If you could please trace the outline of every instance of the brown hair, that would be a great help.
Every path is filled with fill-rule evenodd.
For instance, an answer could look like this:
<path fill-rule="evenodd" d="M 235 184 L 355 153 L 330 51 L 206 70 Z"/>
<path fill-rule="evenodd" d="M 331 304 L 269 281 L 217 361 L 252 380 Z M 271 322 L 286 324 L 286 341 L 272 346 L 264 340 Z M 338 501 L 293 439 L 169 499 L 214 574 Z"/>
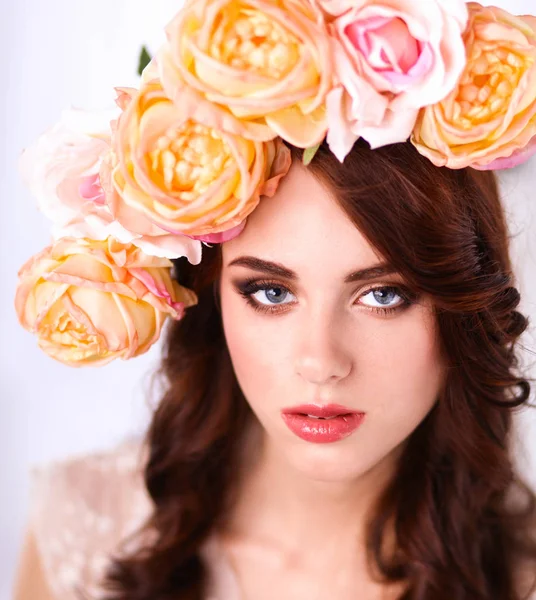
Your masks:
<path fill-rule="evenodd" d="M 518 569 L 527 564 L 527 574 L 536 572 L 536 496 L 514 471 L 510 439 L 513 411 L 529 402 L 530 380 L 519 372 L 518 339 L 528 326 L 528 319 L 516 310 L 520 301 L 510 264 L 508 231 L 493 174 L 470 169 L 453 170 L 435 167 L 408 143 L 389 146 L 372 151 L 360 140 L 341 165 L 323 143 L 309 168 L 330 189 L 350 219 L 376 249 L 403 274 L 408 283 L 432 297 L 447 373 L 437 404 L 409 438 L 395 476 L 375 507 L 368 526 L 368 557 L 387 582 L 407 581 L 403 599 L 434 600 L 521 600 Z M 228 513 L 238 486 L 237 467 L 246 427 L 253 414 L 235 378 L 225 341 L 221 318 L 213 291 L 221 269 L 220 247 L 204 248 L 203 263 L 194 267 L 184 259 L 176 260 L 176 274 L 181 283 L 197 291 L 200 302 L 169 328 L 161 371 L 166 383 L 165 393 L 155 412 L 146 439 L 148 456 L 144 480 L 155 509 L 143 532 L 153 531 L 152 541 L 112 565 L 106 582 L 110 600 L 202 600 L 208 575 L 199 553 L 200 546 Z M 394 554 L 385 552 L 382 541 L 388 523 L 394 523 L 397 547 Z M 302 150 L 291 148 L 294 160 L 302 159 Z"/>

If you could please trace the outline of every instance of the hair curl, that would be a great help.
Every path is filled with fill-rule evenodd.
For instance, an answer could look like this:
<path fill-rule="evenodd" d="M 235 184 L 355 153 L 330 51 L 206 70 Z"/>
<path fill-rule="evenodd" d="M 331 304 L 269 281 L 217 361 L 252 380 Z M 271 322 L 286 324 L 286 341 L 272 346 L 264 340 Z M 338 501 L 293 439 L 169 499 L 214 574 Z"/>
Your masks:
<path fill-rule="evenodd" d="M 536 572 L 536 496 L 514 471 L 510 437 L 515 410 L 530 403 L 530 380 L 520 372 L 519 339 L 528 326 L 528 319 L 516 310 L 520 301 L 509 257 L 509 236 L 493 173 L 469 169 L 455 170 L 435 167 L 408 143 L 371 150 L 360 140 L 342 165 L 323 144 L 308 168 L 331 190 L 345 212 L 372 245 L 403 274 L 409 284 L 432 297 L 447 374 L 436 405 L 409 438 L 396 474 L 369 517 L 367 552 L 370 563 L 388 582 L 408 581 L 402 600 L 519 600 L 536 589 L 536 581 L 526 581 L 523 594 L 518 584 L 520 567 L 527 564 L 527 575 Z M 200 302 L 169 328 L 161 370 L 167 389 L 154 413 L 146 439 L 148 457 L 144 480 L 155 509 L 141 533 L 153 531 L 153 540 L 114 563 L 105 580 L 110 600 L 202 600 L 206 589 L 207 571 L 198 551 L 213 529 L 223 522 L 238 489 L 238 464 L 244 433 L 253 414 L 237 383 L 226 345 L 214 287 L 222 266 L 219 246 L 204 249 L 203 263 L 194 267 L 184 259 L 176 260 L 176 273 L 182 284 L 195 289 Z M 387 523 L 394 523 L 396 551 L 388 553 L 383 545 Z M 292 147 L 293 160 L 302 160 L 302 151 Z"/>

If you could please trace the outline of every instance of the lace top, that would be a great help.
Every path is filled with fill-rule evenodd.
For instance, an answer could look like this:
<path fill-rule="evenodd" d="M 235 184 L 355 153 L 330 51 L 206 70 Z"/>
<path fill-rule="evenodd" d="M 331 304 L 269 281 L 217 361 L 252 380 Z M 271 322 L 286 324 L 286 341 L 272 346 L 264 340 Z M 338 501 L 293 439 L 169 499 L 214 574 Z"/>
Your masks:
<path fill-rule="evenodd" d="M 32 469 L 32 498 L 31 519 L 44 572 L 51 590 L 57 600 L 79 600 L 81 590 L 97 600 L 104 596 L 99 582 L 119 544 L 139 527 L 150 514 L 150 503 L 143 484 L 142 454 L 141 445 L 129 441 L 110 451 L 76 457 Z M 201 554 L 209 570 L 209 592 L 205 600 L 240 600 L 239 587 L 234 573 L 221 550 L 217 537 L 214 533 L 202 547 Z"/>
<path fill-rule="evenodd" d="M 96 600 L 104 597 L 99 582 L 119 544 L 138 528 L 150 514 L 150 502 L 143 483 L 143 463 L 142 446 L 135 442 L 126 442 L 113 450 L 78 457 L 32 469 L 32 523 L 45 575 L 55 600 L 80 600 L 79 591 L 84 591 Z M 226 558 L 216 534 L 212 534 L 200 551 L 209 571 L 209 589 L 205 600 L 241 600 L 242 596 L 235 573 Z M 535 573 L 527 572 L 527 582 L 531 582 Z M 536 600 L 536 595 L 532 595 L 530 600 Z M 126 546 L 127 551 L 134 548 Z"/>

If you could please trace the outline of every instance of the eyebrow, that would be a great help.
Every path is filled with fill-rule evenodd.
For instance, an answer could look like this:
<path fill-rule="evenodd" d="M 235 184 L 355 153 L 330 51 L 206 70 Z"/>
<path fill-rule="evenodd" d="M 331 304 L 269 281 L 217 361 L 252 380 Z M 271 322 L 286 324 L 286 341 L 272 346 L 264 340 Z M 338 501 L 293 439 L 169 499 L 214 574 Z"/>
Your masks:
<path fill-rule="evenodd" d="M 284 278 L 290 281 L 298 281 L 298 276 L 295 272 L 280 264 L 251 256 L 241 256 L 231 261 L 228 266 L 241 266 L 246 267 L 278 277 Z M 358 281 L 365 281 L 375 279 L 379 277 L 391 274 L 398 274 L 398 271 L 388 263 L 383 262 L 348 274 L 344 279 L 344 283 L 350 283 Z"/>

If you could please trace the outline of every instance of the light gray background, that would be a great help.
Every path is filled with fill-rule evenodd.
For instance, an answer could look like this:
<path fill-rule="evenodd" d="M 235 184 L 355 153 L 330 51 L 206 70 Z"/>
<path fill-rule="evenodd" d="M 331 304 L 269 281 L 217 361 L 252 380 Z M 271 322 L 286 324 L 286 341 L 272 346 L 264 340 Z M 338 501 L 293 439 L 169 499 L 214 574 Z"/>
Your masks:
<path fill-rule="evenodd" d="M 61 110 L 70 105 L 88 109 L 113 108 L 114 86 L 137 85 L 137 59 L 142 42 L 154 53 L 164 38 L 163 28 L 183 3 L 178 0 L 20 0 L 16 2 L 1 1 L 0 42 L 3 72 L 0 100 L 2 151 L 0 241 L 0 458 L 0 600 L 8 600 L 29 502 L 29 467 L 75 454 L 110 447 L 128 435 L 142 433 L 149 414 L 148 402 L 158 395 L 150 392 L 150 376 L 159 359 L 159 344 L 146 355 L 130 361 L 113 363 L 101 369 L 70 369 L 52 360 L 37 348 L 35 338 L 18 326 L 13 307 L 17 270 L 27 259 L 49 243 L 49 224 L 36 208 L 34 200 L 20 182 L 16 166 L 20 151 L 60 118 Z M 502 177 L 505 205 L 515 238 L 512 251 L 523 299 L 521 309 L 536 321 L 536 159 Z M 517 454 L 520 468 L 536 488 L 536 410 L 525 412 L 517 422 L 519 440 Z M 536 10 L 534 0 L 499 0 L 495 3 L 518 15 Z M 523 339 L 525 347 L 535 349 L 535 325 Z M 526 364 L 536 361 L 536 357 L 525 354 Z M 534 378 L 536 371 L 533 364 L 530 373 Z"/>

